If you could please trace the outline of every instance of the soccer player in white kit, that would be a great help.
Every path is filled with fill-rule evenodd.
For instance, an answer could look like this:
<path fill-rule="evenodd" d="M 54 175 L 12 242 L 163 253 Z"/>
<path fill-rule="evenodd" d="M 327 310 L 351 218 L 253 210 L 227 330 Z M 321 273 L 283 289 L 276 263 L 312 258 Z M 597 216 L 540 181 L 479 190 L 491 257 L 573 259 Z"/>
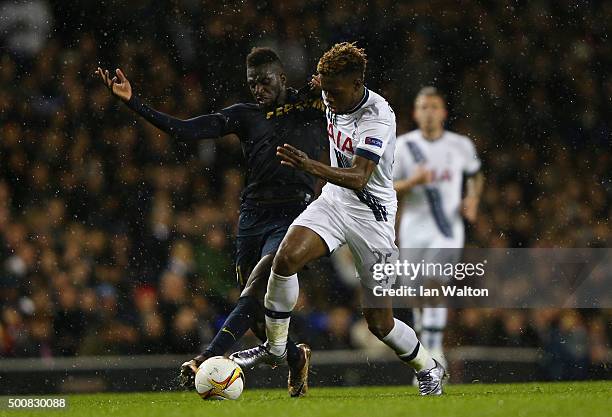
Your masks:
<path fill-rule="evenodd" d="M 481 164 L 472 141 L 468 137 L 445 130 L 444 125 L 447 115 L 445 100 L 435 87 L 425 87 L 417 94 L 415 101 L 414 116 L 418 129 L 397 137 L 393 178 L 399 201 L 399 245 L 411 261 L 443 263 L 459 261 L 464 243 L 464 218 L 471 222 L 475 222 L 484 181 L 480 168 Z M 415 328 L 420 331 L 420 340 L 438 361 L 446 365 L 443 350 L 443 334 L 447 321 L 447 308 L 432 305 L 414 309 Z M 441 277 L 424 277 L 439 281 Z M 464 178 L 466 185 L 466 191 L 463 197 Z"/>
<path fill-rule="evenodd" d="M 263 345 L 233 354 L 231 358 L 244 367 L 251 367 L 261 362 L 276 366 L 285 360 L 290 314 L 297 302 L 299 290 L 297 274 L 306 264 L 333 251 L 343 244 L 347 244 L 352 253 L 358 274 L 364 289 L 365 304 L 377 308 L 364 308 L 364 316 L 372 333 L 394 350 L 399 358 L 414 368 L 421 395 L 438 395 L 442 393 L 442 380 L 445 374 L 444 368 L 421 346 L 413 329 L 394 317 L 390 299 L 378 300 L 383 306 L 375 303 L 372 288 L 382 283 L 375 280 L 372 273 L 373 265 L 398 252 L 395 243 L 395 218 L 397 203 L 392 177 L 396 130 L 395 115 L 384 98 L 364 86 L 366 59 L 364 51 L 353 44 L 344 42 L 334 46 L 322 56 L 317 66 L 318 78 L 327 110 L 328 131 L 332 167 L 310 159 L 305 153 L 288 145 L 280 146 L 277 153 L 285 165 L 311 173 L 328 181 L 320 197 L 295 219 L 275 255 L 264 302 L 265 309 L 267 342 Z M 388 286 L 395 277 L 389 277 Z"/>

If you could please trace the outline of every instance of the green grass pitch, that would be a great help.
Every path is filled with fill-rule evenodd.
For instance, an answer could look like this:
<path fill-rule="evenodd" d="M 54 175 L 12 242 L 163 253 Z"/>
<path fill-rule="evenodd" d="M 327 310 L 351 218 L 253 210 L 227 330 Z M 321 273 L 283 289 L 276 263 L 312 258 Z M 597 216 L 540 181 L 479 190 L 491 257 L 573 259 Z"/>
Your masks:
<path fill-rule="evenodd" d="M 548 416 L 561 417 L 578 416 L 595 417 L 612 415 L 612 382 L 600 382 L 448 385 L 444 397 L 419 397 L 412 386 L 312 388 L 307 397 L 297 399 L 289 398 L 284 390 L 267 390 L 247 389 L 237 401 L 203 401 L 193 392 L 111 393 L 67 395 L 68 409 L 51 411 L 14 411 L 0 410 L 0 415 L 12 416 L 25 415 L 29 416 L 86 417 L 92 416 L 151 417 L 183 417 L 200 416 L 227 417 L 326 416 L 366 417 L 381 416 L 421 416 L 442 417 L 480 416 L 543 417 Z"/>

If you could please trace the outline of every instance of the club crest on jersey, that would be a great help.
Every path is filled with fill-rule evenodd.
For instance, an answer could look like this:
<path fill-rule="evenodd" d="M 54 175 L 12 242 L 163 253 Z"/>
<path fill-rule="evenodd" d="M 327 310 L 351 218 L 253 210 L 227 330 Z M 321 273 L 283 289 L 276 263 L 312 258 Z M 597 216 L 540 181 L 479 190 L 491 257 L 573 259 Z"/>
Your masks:
<path fill-rule="evenodd" d="M 328 136 L 331 142 L 335 144 L 336 148 L 343 152 L 347 152 L 352 154 L 354 153 L 353 149 L 352 138 L 346 135 L 343 135 L 341 131 L 334 132 L 334 128 L 332 123 L 328 123 Z"/>
<path fill-rule="evenodd" d="M 433 169 L 432 172 L 432 182 L 448 182 L 452 180 L 452 174 L 450 170 L 449 169 L 439 170 Z"/>
<path fill-rule="evenodd" d="M 383 143 L 381 139 L 376 138 L 372 137 L 366 137 L 364 141 L 365 144 L 382 148 Z"/>

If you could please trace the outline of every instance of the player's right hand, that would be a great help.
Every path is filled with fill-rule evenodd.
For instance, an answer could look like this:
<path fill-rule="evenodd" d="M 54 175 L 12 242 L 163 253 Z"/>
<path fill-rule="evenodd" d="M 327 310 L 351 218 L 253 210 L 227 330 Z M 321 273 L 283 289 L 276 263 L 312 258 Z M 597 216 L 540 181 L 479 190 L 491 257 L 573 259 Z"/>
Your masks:
<path fill-rule="evenodd" d="M 116 75 L 111 80 L 111 77 L 108 70 L 104 70 L 98 67 L 94 74 L 99 76 L 101 80 L 105 85 L 112 93 L 114 95 L 120 98 L 125 101 L 129 101 L 132 95 L 132 91 L 131 86 L 128 80 L 125 76 L 121 69 L 116 69 Z"/>
<path fill-rule="evenodd" d="M 415 185 L 427 184 L 433 182 L 433 174 L 432 170 L 427 169 L 424 165 L 418 165 L 415 169 L 413 174 L 411 178 L 411 182 Z"/>

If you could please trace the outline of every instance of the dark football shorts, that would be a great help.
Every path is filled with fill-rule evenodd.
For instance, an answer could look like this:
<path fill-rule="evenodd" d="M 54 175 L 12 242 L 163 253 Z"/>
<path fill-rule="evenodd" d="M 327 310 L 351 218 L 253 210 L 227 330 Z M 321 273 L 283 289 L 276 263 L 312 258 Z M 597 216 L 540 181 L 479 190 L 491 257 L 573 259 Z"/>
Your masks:
<path fill-rule="evenodd" d="M 281 242 L 294 219 L 307 207 L 307 202 L 294 203 L 279 205 L 255 205 L 242 203 L 240 211 L 238 232 L 236 242 L 236 276 L 239 287 L 243 289 L 251 272 L 262 257 L 276 252 Z"/>

